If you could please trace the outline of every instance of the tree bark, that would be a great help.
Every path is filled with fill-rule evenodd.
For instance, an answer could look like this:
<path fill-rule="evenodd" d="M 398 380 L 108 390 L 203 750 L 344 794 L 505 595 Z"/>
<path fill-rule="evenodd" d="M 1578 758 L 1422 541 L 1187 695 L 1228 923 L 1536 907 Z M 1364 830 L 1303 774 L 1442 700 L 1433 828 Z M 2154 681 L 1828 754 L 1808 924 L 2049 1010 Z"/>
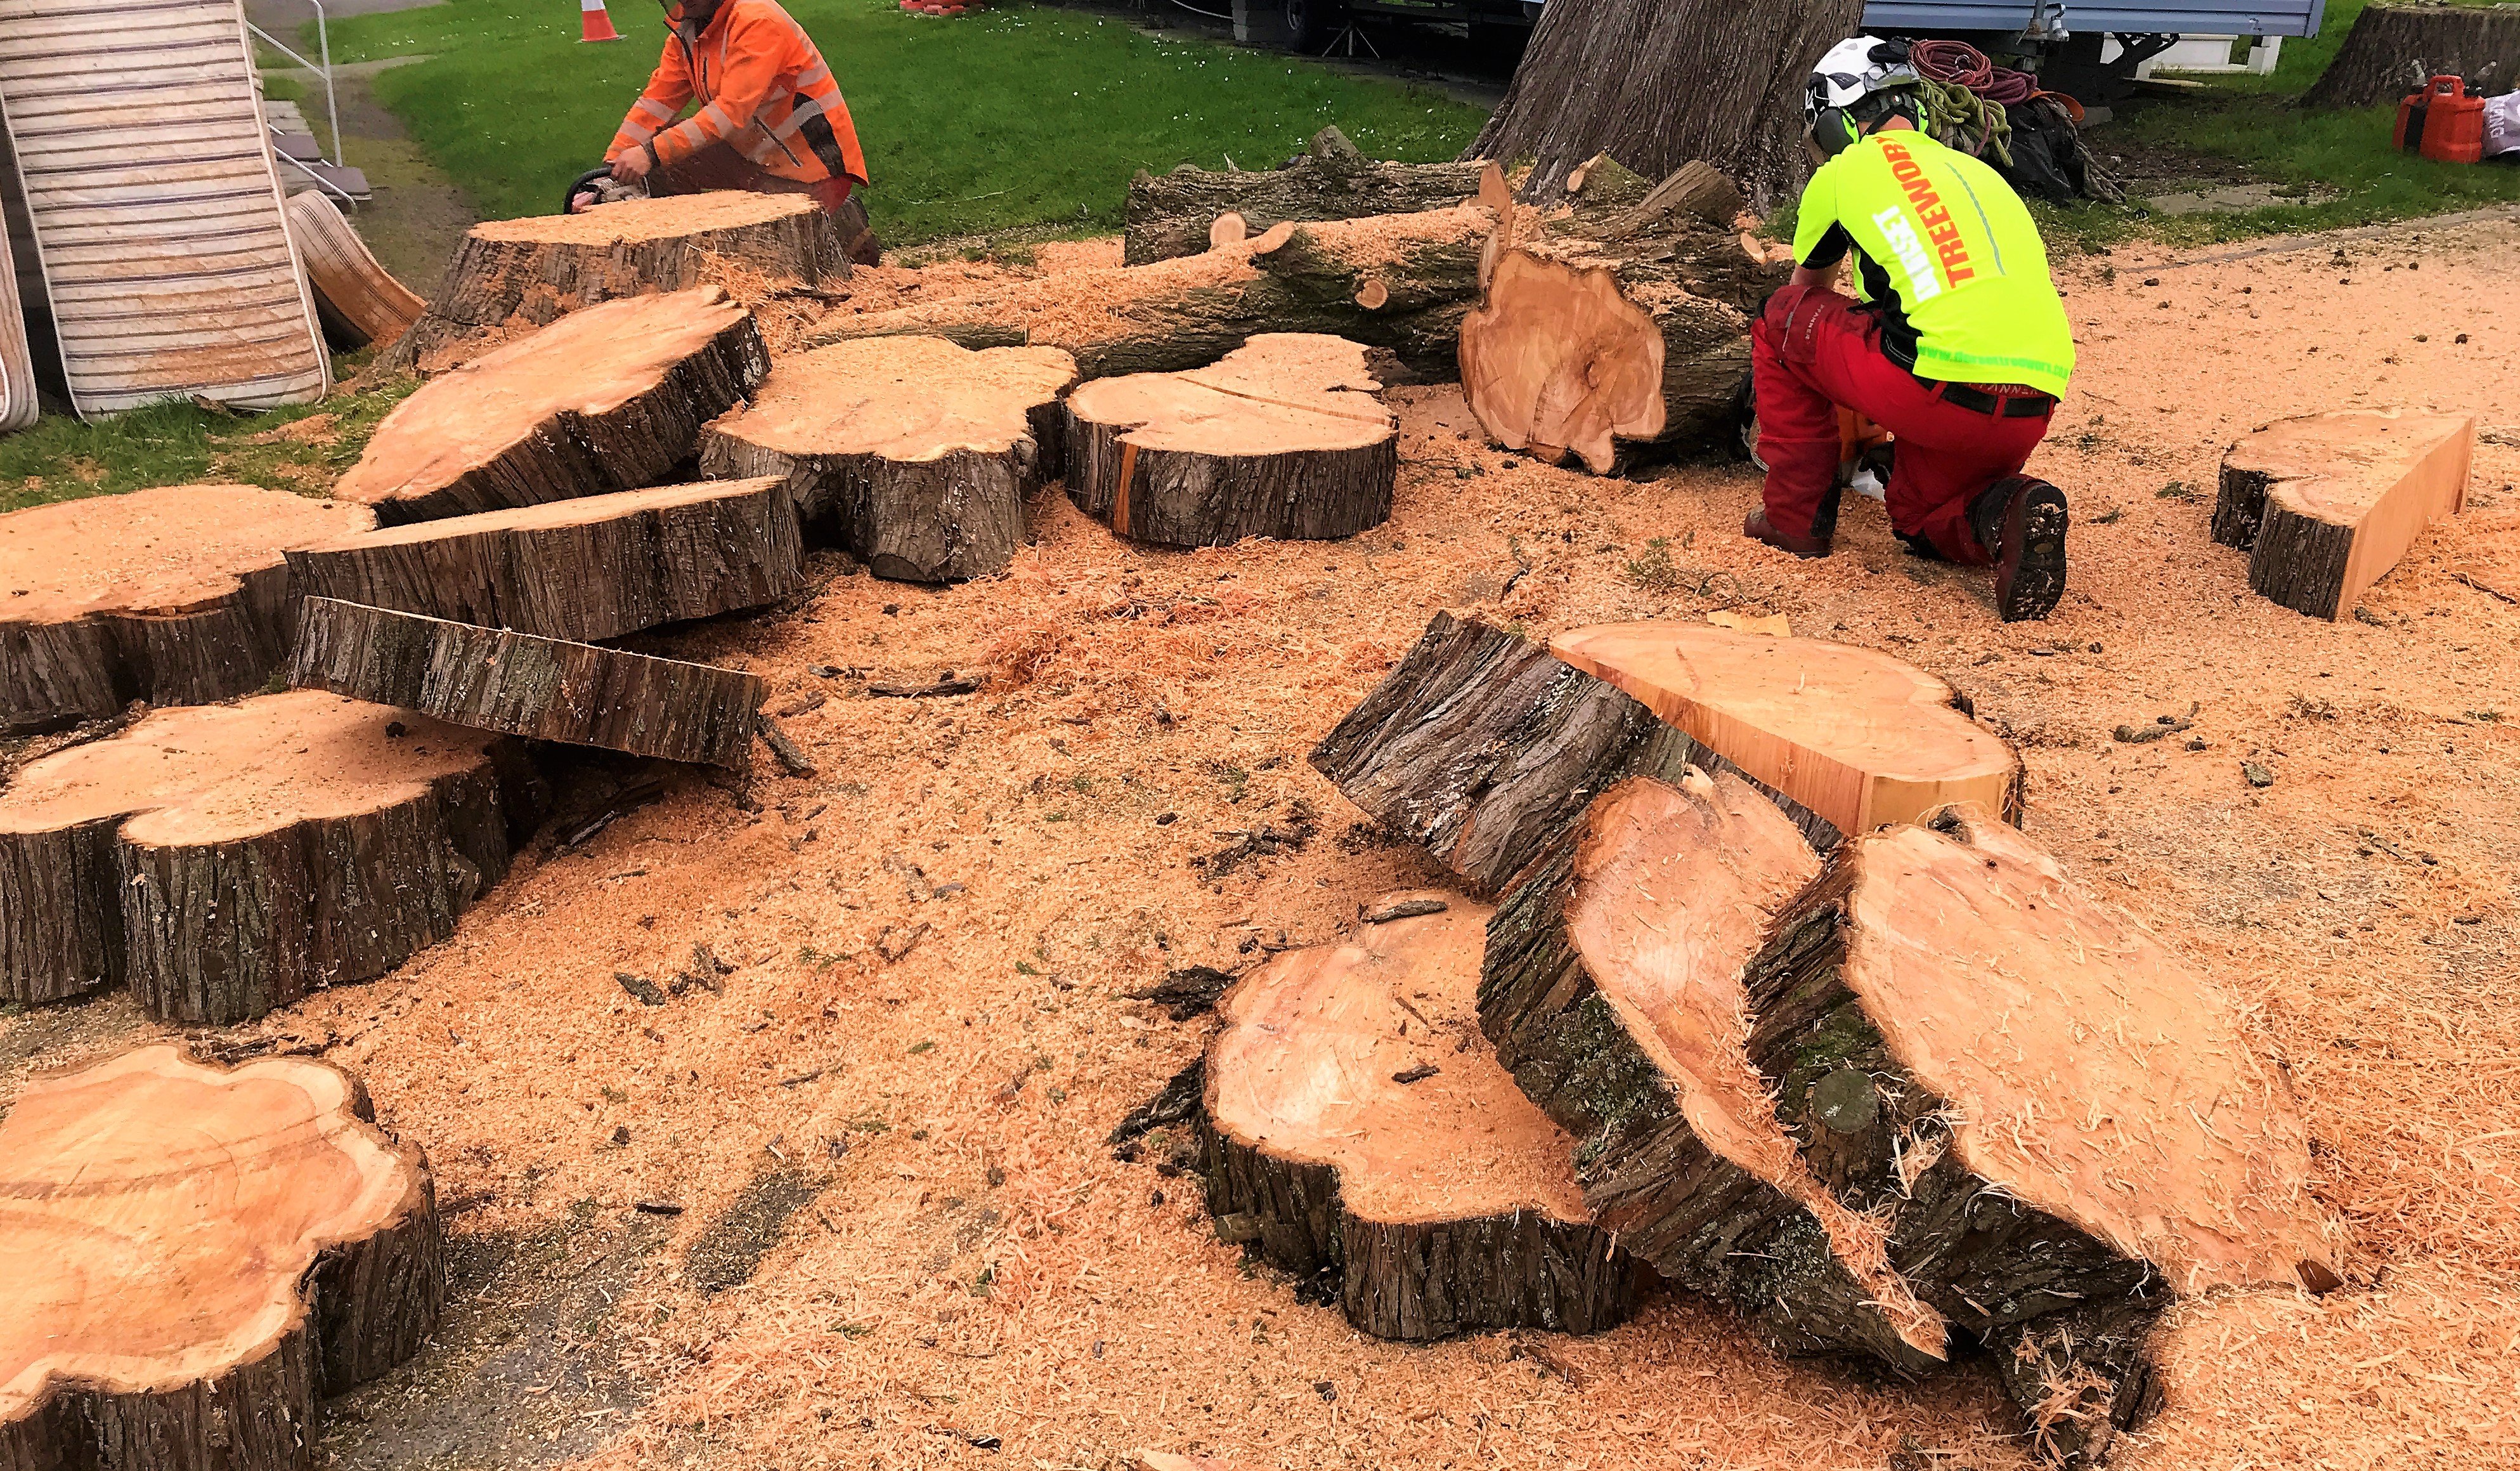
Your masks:
<path fill-rule="evenodd" d="M 339 209 L 321 191 L 309 190 L 289 198 L 285 211 L 289 231 L 311 288 L 329 340 L 352 351 L 375 343 L 392 344 L 406 334 L 428 309 L 428 302 L 407 289 L 378 262 Z"/>
<path fill-rule="evenodd" d="M 2347 109 L 2396 102 L 2426 87 L 2431 75 L 2462 75 L 2469 96 L 2494 96 L 2520 85 L 2520 11 L 2496 6 L 2373 4 L 2362 10 L 2325 71 L 2301 99 L 2305 108 Z"/>
<path fill-rule="evenodd" d="M 2275 422 L 2230 446 L 2223 461 L 2211 532 L 2216 541 L 2250 552 L 2249 581 L 2260 594 L 2304 614 L 2335 621 L 2348 615 L 2370 584 L 2388 573 L 2429 527 L 2462 509 L 2475 434 L 2474 417 L 2391 410 L 2342 410 Z"/>
<path fill-rule="evenodd" d="M 305 604 L 290 678 L 293 684 L 419 711 L 466 727 L 736 769 L 747 767 L 765 684 L 754 674 L 312 597 Z"/>
<path fill-rule="evenodd" d="M 1235 213 L 1255 233 L 1282 222 L 1338 220 L 1448 208 L 1468 203 L 1478 190 L 1479 164 L 1461 162 L 1414 164 L 1366 160 L 1335 126 L 1314 136 L 1304 155 L 1285 166 L 1268 170 L 1213 172 L 1185 163 L 1158 177 L 1141 169 L 1128 186 L 1125 259 L 1130 266 L 1201 253 L 1211 248 L 1210 229 L 1222 214 Z"/>

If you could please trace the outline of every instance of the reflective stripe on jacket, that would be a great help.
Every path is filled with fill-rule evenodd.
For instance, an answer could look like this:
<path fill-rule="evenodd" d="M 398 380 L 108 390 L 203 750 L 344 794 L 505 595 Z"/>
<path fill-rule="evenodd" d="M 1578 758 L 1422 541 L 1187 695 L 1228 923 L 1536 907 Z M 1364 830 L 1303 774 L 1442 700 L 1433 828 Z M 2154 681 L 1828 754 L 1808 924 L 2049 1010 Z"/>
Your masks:
<path fill-rule="evenodd" d="M 811 184 L 842 173 L 866 183 L 866 164 L 846 103 L 813 41 L 775 0 L 728 0 L 696 35 L 674 24 L 657 67 L 610 143 L 607 162 L 644 144 L 652 145 L 658 164 L 670 164 L 713 143 L 724 143 L 773 174 Z M 693 101 L 701 105 L 694 115 L 675 124 L 673 118 Z"/>

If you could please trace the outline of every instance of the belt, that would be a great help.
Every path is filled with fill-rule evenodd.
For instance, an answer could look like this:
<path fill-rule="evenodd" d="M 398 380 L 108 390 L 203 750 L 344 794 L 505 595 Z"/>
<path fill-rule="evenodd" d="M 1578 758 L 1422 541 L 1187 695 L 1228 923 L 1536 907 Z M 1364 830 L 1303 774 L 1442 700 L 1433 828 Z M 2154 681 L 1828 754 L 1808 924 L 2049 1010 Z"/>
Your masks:
<path fill-rule="evenodd" d="M 1971 411 L 2001 418 L 2030 418 L 2047 416 L 2052 412 L 2055 402 L 2053 397 L 2042 391 L 2015 385 L 1991 385 L 1980 387 L 1957 383 L 1936 383 L 1931 380 L 1920 380 L 1943 400 Z"/>

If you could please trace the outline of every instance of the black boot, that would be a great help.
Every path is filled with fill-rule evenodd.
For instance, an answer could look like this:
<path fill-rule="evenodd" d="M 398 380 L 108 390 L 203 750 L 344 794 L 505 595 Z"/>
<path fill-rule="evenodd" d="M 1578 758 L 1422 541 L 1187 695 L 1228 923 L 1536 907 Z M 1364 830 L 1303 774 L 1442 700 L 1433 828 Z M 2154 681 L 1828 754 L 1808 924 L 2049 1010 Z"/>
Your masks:
<path fill-rule="evenodd" d="M 2066 539 L 2070 516 L 2063 492 L 2048 483 L 2030 477 L 2016 477 L 1998 482 L 1971 503 L 1968 520 L 1981 547 L 1993 556 L 1996 577 L 1996 601 L 2000 617 L 2006 622 L 2045 619 L 2060 601 L 2066 583 Z"/>

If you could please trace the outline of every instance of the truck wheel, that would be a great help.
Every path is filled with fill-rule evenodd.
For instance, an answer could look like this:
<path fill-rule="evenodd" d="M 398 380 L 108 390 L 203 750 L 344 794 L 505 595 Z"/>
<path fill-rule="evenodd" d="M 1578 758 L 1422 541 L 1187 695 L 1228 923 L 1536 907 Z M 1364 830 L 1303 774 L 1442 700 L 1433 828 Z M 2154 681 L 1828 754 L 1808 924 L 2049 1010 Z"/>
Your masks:
<path fill-rule="evenodd" d="M 1312 54 L 1327 46 L 1333 35 L 1344 23 L 1344 6 L 1337 0 L 1282 0 L 1284 20 L 1293 49 L 1301 53 Z"/>

